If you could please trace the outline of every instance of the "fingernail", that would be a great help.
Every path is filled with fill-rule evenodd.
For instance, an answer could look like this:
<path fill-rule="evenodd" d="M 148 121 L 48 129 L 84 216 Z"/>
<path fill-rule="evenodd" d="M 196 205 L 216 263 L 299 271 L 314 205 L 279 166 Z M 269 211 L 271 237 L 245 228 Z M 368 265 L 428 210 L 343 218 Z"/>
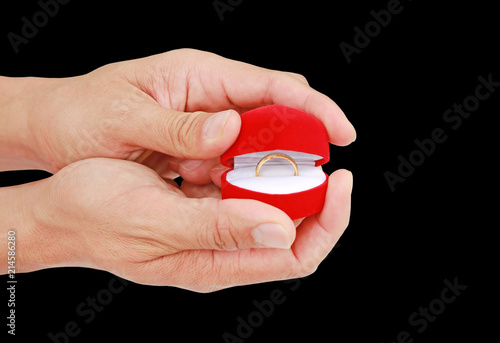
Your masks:
<path fill-rule="evenodd" d="M 224 127 L 230 115 L 230 111 L 222 111 L 211 116 L 206 122 L 203 131 L 205 137 L 210 138 L 215 138 L 221 136 L 224 130 Z"/>
<path fill-rule="evenodd" d="M 353 173 L 350 171 L 349 170 L 351 181 L 351 193 L 352 195 L 353 185 Z"/>
<path fill-rule="evenodd" d="M 291 244 L 291 240 L 288 234 L 282 226 L 278 224 L 272 224 L 271 223 L 258 225 L 252 232 L 252 235 L 256 243 L 260 245 L 265 247 L 286 249 L 290 248 Z"/>
<path fill-rule="evenodd" d="M 188 171 L 191 171 L 199 167 L 204 161 L 205 160 L 186 160 L 182 162 L 181 161 L 180 165 L 182 168 Z"/>
<path fill-rule="evenodd" d="M 216 166 L 211 169 L 212 172 L 217 172 L 224 171 L 229 169 L 231 169 L 221 164 L 220 164 Z"/>
<path fill-rule="evenodd" d="M 354 138 L 351 142 L 352 144 L 355 140 L 356 142 L 357 137 L 357 133 L 353 125 L 351 123 L 352 129 L 354 132 Z"/>

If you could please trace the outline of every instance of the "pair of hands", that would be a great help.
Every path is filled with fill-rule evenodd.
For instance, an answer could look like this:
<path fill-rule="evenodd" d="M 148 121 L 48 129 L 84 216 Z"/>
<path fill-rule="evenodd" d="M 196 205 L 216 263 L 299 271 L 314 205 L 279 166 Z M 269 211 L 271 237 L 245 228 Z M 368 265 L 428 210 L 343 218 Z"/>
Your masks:
<path fill-rule="evenodd" d="M 226 168 L 220 165 L 219 158 L 235 141 L 241 125 L 239 114 L 256 107 L 272 104 L 281 104 L 299 109 L 314 115 L 325 124 L 332 144 L 347 145 L 355 139 L 355 131 L 337 105 L 326 96 L 312 89 L 301 75 L 264 69 L 201 51 L 182 49 L 146 58 L 107 65 L 83 76 L 60 79 L 0 79 L 0 87 L 10 100 L 0 100 L 0 124 L 8 129 L 0 135 L 0 163 L 11 168 L 41 168 L 56 174 L 39 182 L 4 189 L 4 197 L 17 199 L 10 205 L 16 207 L 2 224 L 17 228 L 20 251 L 17 268 L 22 272 L 58 266 L 78 266 L 104 270 L 135 282 L 154 285 L 170 285 L 200 292 L 209 292 L 233 286 L 299 277 L 311 274 L 333 247 L 347 226 L 349 220 L 352 174 L 344 169 L 331 174 L 324 210 L 318 214 L 294 222 L 281 210 L 254 200 L 220 199 L 220 178 Z M 179 175 L 185 180 L 179 188 L 173 179 Z M 2 113 L 16 113 L 15 117 L 2 117 Z"/>

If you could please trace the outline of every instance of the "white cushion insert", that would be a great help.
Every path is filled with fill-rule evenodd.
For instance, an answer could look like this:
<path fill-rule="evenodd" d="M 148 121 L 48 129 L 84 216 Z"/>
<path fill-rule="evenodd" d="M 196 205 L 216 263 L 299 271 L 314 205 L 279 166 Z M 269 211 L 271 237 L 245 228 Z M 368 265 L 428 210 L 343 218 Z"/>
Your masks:
<path fill-rule="evenodd" d="M 318 186 L 325 182 L 326 176 L 321 167 L 314 167 L 315 160 L 322 158 L 314 155 L 303 153 L 279 150 L 271 151 L 255 153 L 235 157 L 234 170 L 227 173 L 226 180 L 230 183 L 241 188 L 262 193 L 273 194 L 287 194 L 301 192 Z M 260 170 L 259 177 L 255 177 L 256 167 L 257 163 L 265 156 L 271 153 L 281 153 L 292 157 L 297 164 L 299 171 L 299 176 L 293 176 L 294 172 L 294 168 L 288 161 L 278 158 L 270 160 L 263 165 Z"/>

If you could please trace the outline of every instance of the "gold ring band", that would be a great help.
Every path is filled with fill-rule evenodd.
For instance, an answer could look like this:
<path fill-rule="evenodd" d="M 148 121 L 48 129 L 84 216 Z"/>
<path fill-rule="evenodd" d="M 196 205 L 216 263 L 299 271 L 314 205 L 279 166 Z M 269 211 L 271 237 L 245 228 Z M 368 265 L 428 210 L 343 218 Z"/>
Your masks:
<path fill-rule="evenodd" d="M 272 159 L 278 158 L 286 160 L 292 164 L 294 168 L 295 172 L 294 171 L 294 176 L 298 176 L 299 172 L 298 171 L 298 167 L 294 160 L 290 157 L 284 154 L 269 154 L 261 159 L 257 165 L 256 170 L 256 178 L 257 176 L 258 178 L 261 167 L 268 161 Z"/>

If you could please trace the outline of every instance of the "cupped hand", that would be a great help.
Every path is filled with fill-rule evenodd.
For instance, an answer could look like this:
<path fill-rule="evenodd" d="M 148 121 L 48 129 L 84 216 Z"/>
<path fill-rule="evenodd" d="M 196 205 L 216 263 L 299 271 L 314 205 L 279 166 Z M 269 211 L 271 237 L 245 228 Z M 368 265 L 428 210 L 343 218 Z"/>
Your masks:
<path fill-rule="evenodd" d="M 32 104 L 29 110 L 30 135 L 34 140 L 30 146 L 40 165 L 50 172 L 54 172 L 75 161 L 93 157 L 104 157 L 137 161 L 149 166 L 165 178 L 173 178 L 180 175 L 190 183 L 204 184 L 212 181 L 211 169 L 219 167 L 219 156 L 230 147 L 238 135 L 241 124 L 239 114 L 256 107 L 273 104 L 280 104 L 299 109 L 316 116 L 325 124 L 332 144 L 347 145 L 355 139 L 354 129 L 338 106 L 329 98 L 311 88 L 304 77 L 294 73 L 275 71 L 224 58 L 211 53 L 188 49 L 181 49 L 141 59 L 109 64 L 85 75 L 70 78 L 52 79 L 39 79 L 31 91 L 26 91 L 26 103 Z"/>
<path fill-rule="evenodd" d="M 153 285 L 168 285 L 201 292 L 209 292 L 233 286 L 299 277 L 312 273 L 333 247 L 348 224 L 352 178 L 348 171 L 340 170 L 332 174 L 323 211 L 304 220 L 297 229 L 285 213 L 269 205 L 252 200 L 234 199 L 221 200 L 217 187 L 210 185 L 191 187 L 184 192 L 174 183 L 166 181 L 151 169 L 135 162 L 112 159 L 94 158 L 73 163 L 49 178 L 30 186 L 30 201 L 35 205 L 29 208 L 36 221 L 32 226 L 30 240 L 24 238 L 24 244 L 34 247 L 25 251 L 23 259 L 39 265 L 37 269 L 60 266 L 78 266 L 105 270 L 135 282 Z"/>

